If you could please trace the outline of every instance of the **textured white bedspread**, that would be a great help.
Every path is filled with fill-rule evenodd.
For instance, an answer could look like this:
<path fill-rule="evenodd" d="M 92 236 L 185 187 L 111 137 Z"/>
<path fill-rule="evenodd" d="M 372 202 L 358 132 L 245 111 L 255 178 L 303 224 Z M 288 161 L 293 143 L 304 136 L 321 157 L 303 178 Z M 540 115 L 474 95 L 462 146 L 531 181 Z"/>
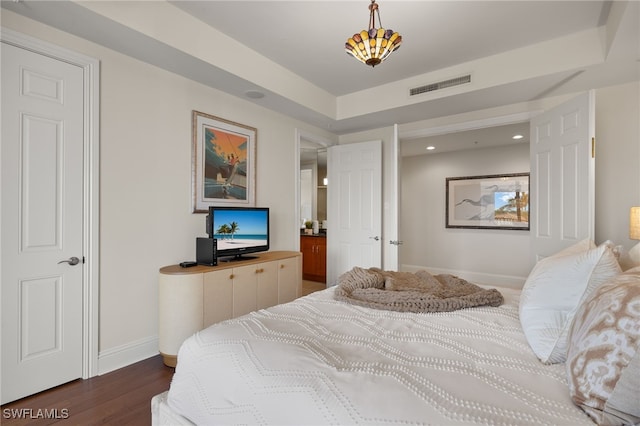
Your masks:
<path fill-rule="evenodd" d="M 593 423 L 570 400 L 563 365 L 542 365 L 526 343 L 518 318 L 519 290 L 501 289 L 506 303 L 499 307 L 478 307 L 447 313 L 401 313 L 358 307 L 332 300 L 333 288 L 294 301 L 211 326 L 187 340 L 180 349 L 177 368 L 168 396 L 168 404 L 177 413 L 200 425 L 225 424 L 319 425 L 384 424 L 423 424 L 446 425 L 469 424 L 576 425 Z"/>

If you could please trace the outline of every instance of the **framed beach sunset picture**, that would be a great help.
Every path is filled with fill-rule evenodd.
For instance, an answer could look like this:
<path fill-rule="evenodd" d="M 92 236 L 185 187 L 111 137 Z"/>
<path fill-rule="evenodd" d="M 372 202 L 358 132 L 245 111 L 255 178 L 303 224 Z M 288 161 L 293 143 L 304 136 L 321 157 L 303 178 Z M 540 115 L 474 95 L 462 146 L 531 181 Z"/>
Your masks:
<path fill-rule="evenodd" d="M 192 151 L 192 169 L 193 213 L 208 212 L 208 207 L 213 205 L 224 206 L 253 206 L 255 202 L 255 174 L 257 131 L 258 129 L 193 110 L 192 115 L 192 132 L 193 136 Z"/>

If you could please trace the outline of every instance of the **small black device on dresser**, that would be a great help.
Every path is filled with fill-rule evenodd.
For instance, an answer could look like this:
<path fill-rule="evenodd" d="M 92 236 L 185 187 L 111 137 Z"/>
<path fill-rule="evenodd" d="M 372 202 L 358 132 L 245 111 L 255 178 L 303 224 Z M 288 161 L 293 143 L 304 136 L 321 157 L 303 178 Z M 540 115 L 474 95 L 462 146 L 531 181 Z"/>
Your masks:
<path fill-rule="evenodd" d="M 200 265 L 215 266 L 218 264 L 217 259 L 217 239 L 212 238 L 196 237 L 196 262 Z"/>

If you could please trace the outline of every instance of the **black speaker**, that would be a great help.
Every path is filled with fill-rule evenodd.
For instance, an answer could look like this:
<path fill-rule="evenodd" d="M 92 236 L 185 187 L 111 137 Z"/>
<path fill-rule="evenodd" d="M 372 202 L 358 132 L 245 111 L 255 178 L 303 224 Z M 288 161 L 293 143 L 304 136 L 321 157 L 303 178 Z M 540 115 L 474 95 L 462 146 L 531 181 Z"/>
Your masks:
<path fill-rule="evenodd" d="M 199 265 L 216 266 L 217 264 L 217 239 L 211 238 L 197 237 L 196 242 L 196 261 Z"/>

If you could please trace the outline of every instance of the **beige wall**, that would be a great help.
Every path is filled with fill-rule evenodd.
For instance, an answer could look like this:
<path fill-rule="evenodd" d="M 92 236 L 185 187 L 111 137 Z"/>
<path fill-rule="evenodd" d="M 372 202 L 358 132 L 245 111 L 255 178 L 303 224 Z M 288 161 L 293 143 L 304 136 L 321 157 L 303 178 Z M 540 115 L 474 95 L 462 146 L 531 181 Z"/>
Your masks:
<path fill-rule="evenodd" d="M 608 87 L 596 91 L 596 207 L 595 215 L 596 239 L 599 243 L 609 239 L 629 249 L 638 242 L 628 238 L 629 207 L 640 205 L 640 83 Z"/>

